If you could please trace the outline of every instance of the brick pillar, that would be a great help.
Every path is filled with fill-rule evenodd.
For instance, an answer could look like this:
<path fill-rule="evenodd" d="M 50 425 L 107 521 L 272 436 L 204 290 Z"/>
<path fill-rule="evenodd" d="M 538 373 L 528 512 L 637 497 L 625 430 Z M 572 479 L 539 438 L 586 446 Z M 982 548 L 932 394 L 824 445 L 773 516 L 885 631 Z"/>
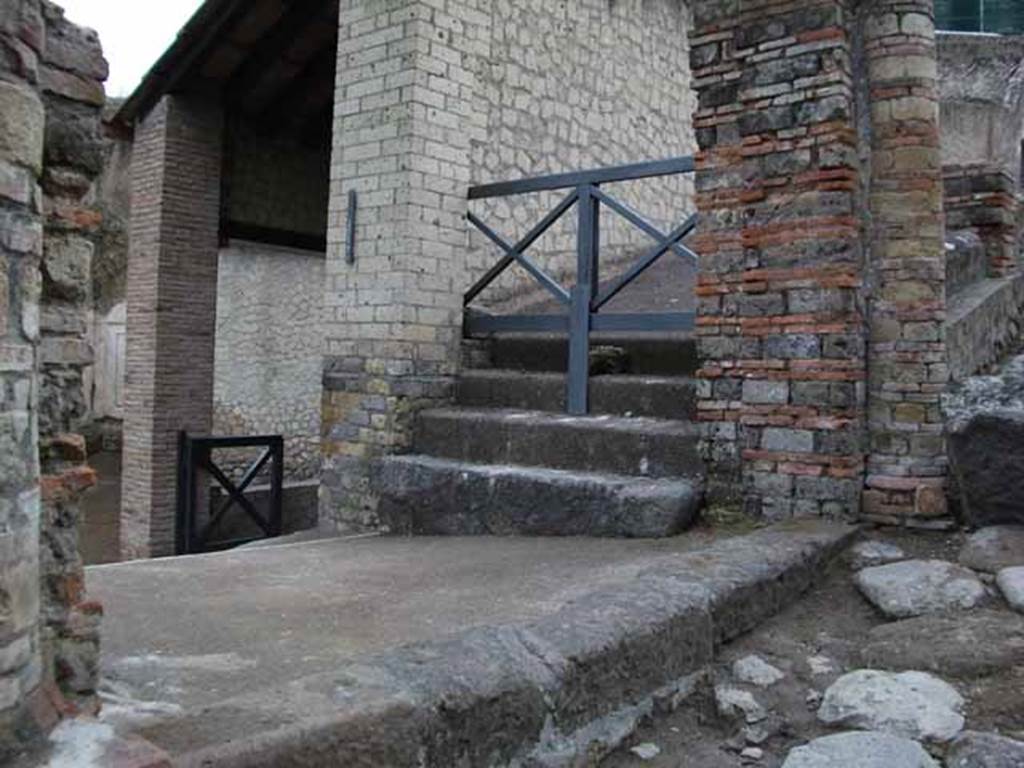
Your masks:
<path fill-rule="evenodd" d="M 699 416 L 704 425 L 712 502 L 740 498 L 749 513 L 770 519 L 816 515 L 839 516 L 857 513 L 863 478 L 865 326 L 861 299 L 863 254 L 858 203 L 860 174 L 854 114 L 851 22 L 845 0 L 817 0 L 785 5 L 774 0 L 705 0 L 696 4 L 691 61 L 700 104 L 695 121 L 699 146 L 697 201 L 702 218 L 695 244 L 700 256 L 698 333 L 701 357 Z"/>
<path fill-rule="evenodd" d="M 405 0 L 341 0 L 327 261 L 325 386 L 323 414 L 324 461 L 321 519 L 326 526 L 363 530 L 377 526 L 374 497 L 368 482 L 369 461 L 376 455 L 408 446 L 410 416 L 419 406 L 448 397 L 458 361 L 462 291 L 468 286 L 464 263 L 468 239 L 466 191 L 470 183 L 470 142 L 484 135 L 486 119 L 475 103 L 477 72 L 489 53 L 490 0 L 450 0 L 443 4 Z M 346 262 L 346 231 L 349 190 L 359 193 L 354 265 Z"/>
<path fill-rule="evenodd" d="M 871 169 L 869 200 L 872 232 L 870 245 L 872 277 L 869 402 L 870 451 L 864 511 L 869 520 L 933 527 L 946 525 L 945 479 L 946 457 L 940 399 L 949 378 L 944 339 L 945 303 L 945 267 L 942 170 L 939 137 L 939 109 L 937 97 L 933 0 L 876 0 L 865 9 L 864 40 L 870 87 Z"/>
<path fill-rule="evenodd" d="M 136 128 L 132 173 L 133 187 L 131 242 L 127 281 L 128 335 L 121 525 L 121 553 L 127 557 L 163 556 L 174 552 L 178 432 L 207 433 L 211 430 L 223 116 L 220 106 L 195 96 L 166 96 Z"/>
<path fill-rule="evenodd" d="M 0 4 L 0 96 L 0 763 L 6 764 L 24 741 L 38 736 L 52 723 L 55 712 L 40 693 L 44 676 L 39 643 L 40 589 L 39 545 L 41 518 L 37 433 L 39 386 L 37 369 L 43 226 L 39 180 L 42 168 L 45 117 L 43 104 L 36 91 L 38 58 L 45 30 L 38 3 L 7 2 Z"/>

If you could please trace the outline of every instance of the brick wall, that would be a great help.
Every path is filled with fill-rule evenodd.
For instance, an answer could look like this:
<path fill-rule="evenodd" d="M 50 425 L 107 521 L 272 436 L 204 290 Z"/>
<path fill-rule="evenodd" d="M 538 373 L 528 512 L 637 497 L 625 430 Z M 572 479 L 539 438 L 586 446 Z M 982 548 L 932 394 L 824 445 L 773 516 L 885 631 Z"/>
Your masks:
<path fill-rule="evenodd" d="M 699 102 L 695 123 L 700 150 L 697 179 L 697 202 L 703 222 L 695 243 L 700 256 L 698 335 L 701 356 L 699 417 L 705 426 L 704 451 L 712 469 L 710 489 L 713 500 L 741 499 L 749 513 L 773 520 L 798 515 L 843 516 L 857 511 L 862 480 L 865 379 L 864 311 L 860 291 L 863 281 L 863 249 L 860 235 L 859 176 L 852 61 L 852 20 L 847 3 L 835 0 L 783 4 L 764 0 L 750 3 L 707 2 L 696 5 L 691 60 Z"/>
<path fill-rule="evenodd" d="M 40 501 L 37 433 L 38 384 L 34 372 L 39 335 L 38 306 L 43 227 L 39 184 L 43 161 L 44 107 L 35 87 L 38 81 L 38 56 L 45 32 L 37 3 L 5 3 L 0 9 L 0 95 L 0 531 L 0 753 L 0 760 L 9 757 L 16 744 L 15 726 L 25 726 L 25 699 L 38 689 L 43 677 L 38 630 L 40 581 L 39 562 Z"/>
<path fill-rule="evenodd" d="M 129 339 L 128 343 L 121 524 L 122 555 L 133 558 L 173 553 L 178 431 L 208 433 L 212 424 L 212 409 L 221 158 L 223 141 L 221 108 L 201 98 L 183 95 L 167 97 L 137 126 L 133 162 L 133 202 L 131 244 L 127 284 Z"/>
<path fill-rule="evenodd" d="M 949 165 L 943 167 L 944 203 L 947 230 L 953 231 L 970 229 L 978 234 L 984 244 L 988 261 L 988 277 L 1003 277 L 1017 272 L 1020 255 L 1020 208 L 1016 179 L 999 165 L 982 164 L 965 166 Z"/>
<path fill-rule="evenodd" d="M 46 29 L 45 50 L 40 60 L 40 79 L 47 120 L 44 149 L 43 202 L 46 218 L 42 268 L 40 369 L 41 377 L 39 430 L 43 502 L 41 562 L 44 664 L 52 670 L 64 693 L 88 707 L 95 706 L 98 682 L 100 605 L 88 599 L 78 539 L 83 516 L 82 495 L 96 482 L 96 474 L 87 464 L 85 432 L 90 427 L 88 369 L 94 358 L 89 336 L 92 305 L 92 265 L 102 220 L 92 189 L 102 169 L 104 155 L 101 111 L 105 100 L 103 85 L 109 71 L 96 33 L 69 22 L 57 5 L 42 3 Z"/>
<path fill-rule="evenodd" d="M 869 406 L 870 451 L 863 509 L 868 520 L 924 527 L 943 527 L 949 525 L 945 493 L 946 458 L 940 398 L 950 379 L 943 327 L 946 317 L 943 199 L 933 1 L 929 0 L 878 0 L 865 8 L 864 40 L 871 108 L 870 244 L 872 273 Z"/>

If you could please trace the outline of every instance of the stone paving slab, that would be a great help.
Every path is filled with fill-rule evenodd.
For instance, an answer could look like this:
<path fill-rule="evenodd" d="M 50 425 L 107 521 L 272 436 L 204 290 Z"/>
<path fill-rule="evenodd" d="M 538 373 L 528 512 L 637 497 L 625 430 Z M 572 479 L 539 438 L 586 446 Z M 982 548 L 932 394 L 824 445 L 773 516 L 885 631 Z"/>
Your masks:
<path fill-rule="evenodd" d="M 653 695 L 704 669 L 717 645 L 751 628 L 808 589 L 828 560 L 852 539 L 855 528 L 801 522 L 717 542 L 699 534 L 661 541 L 609 541 L 582 539 L 392 539 L 336 540 L 209 557 L 99 567 L 90 573 L 90 587 L 108 606 L 104 667 L 124 698 L 112 713 L 133 732 L 175 755 L 175 765 L 288 766 L 504 765 L 528 755 L 586 751 L 578 734 L 596 731 L 593 723 L 649 712 Z M 133 720 L 129 699 L 150 699 L 149 717 Z"/>

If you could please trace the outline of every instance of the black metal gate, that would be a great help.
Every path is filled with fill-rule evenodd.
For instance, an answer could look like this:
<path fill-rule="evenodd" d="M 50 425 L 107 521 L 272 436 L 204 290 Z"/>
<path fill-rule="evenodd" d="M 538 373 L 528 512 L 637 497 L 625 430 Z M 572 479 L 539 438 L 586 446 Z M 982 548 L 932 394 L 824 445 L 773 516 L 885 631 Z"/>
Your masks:
<path fill-rule="evenodd" d="M 697 225 L 696 213 L 666 235 L 631 208 L 602 191 L 600 184 L 690 173 L 696 168 L 693 157 L 682 157 L 645 163 L 478 186 L 469 190 L 469 200 L 484 199 L 571 188 L 571 192 L 517 243 L 511 244 L 471 212 L 467 219 L 506 254 L 464 294 L 464 335 L 471 337 L 507 332 L 568 332 L 569 342 L 567 409 L 571 415 L 585 415 L 589 410 L 589 347 L 591 331 L 692 331 L 695 321 L 693 312 L 673 312 L 622 314 L 599 314 L 604 306 L 669 251 L 696 263 L 696 255 L 680 243 Z M 469 309 L 471 302 L 513 263 L 518 263 L 557 300 L 568 308 L 567 314 L 547 315 L 488 315 Z M 600 266 L 600 211 L 603 204 L 657 242 L 626 272 L 601 291 L 599 282 Z M 578 210 L 577 281 L 571 290 L 567 290 L 524 254 L 526 250 L 576 204 Z"/>
<path fill-rule="evenodd" d="M 283 440 L 281 436 L 233 437 L 196 437 L 181 432 L 179 446 L 179 475 L 177 501 L 176 549 L 178 554 L 194 554 L 228 549 L 265 538 L 279 537 L 282 532 Z M 253 448 L 264 448 L 263 452 L 247 469 L 237 484 L 213 461 L 214 449 Z M 227 538 L 216 538 L 218 529 L 224 527 L 229 513 L 237 507 L 258 529 L 262 535 Z M 269 464 L 269 501 L 266 514 L 262 514 L 244 493 Z M 207 475 L 228 495 L 215 511 L 209 508 L 210 486 Z"/>

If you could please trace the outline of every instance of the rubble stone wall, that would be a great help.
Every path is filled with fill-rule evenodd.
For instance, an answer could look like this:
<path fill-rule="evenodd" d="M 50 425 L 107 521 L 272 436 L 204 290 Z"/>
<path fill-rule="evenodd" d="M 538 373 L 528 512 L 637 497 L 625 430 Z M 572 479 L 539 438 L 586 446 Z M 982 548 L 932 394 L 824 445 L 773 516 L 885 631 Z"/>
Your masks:
<path fill-rule="evenodd" d="M 100 218 L 91 205 L 90 190 L 101 160 L 96 154 L 106 66 L 96 34 L 67 22 L 61 9 L 45 0 L 13 0 L 0 4 L 0 212 L 0 482 L 0 690 L 0 755 L 13 746 L 9 739 L 24 740 L 52 725 L 61 702 L 53 683 L 80 703 L 92 705 L 97 681 L 99 605 L 87 601 L 77 535 L 80 496 L 96 479 L 85 463 L 84 437 L 75 433 L 84 426 L 83 368 L 92 361 L 87 336 L 92 241 Z"/>
<path fill-rule="evenodd" d="M 991 165 L 1001 169 L 1017 181 L 1021 173 L 1021 145 L 1024 135 L 1024 37 L 949 33 L 939 33 L 937 37 L 942 136 L 942 164 L 949 166 Z"/>
<path fill-rule="evenodd" d="M 39 386 L 35 373 L 39 335 L 39 293 L 43 230 L 40 178 L 42 173 L 45 109 L 38 92 L 39 60 L 46 36 L 38 2 L 0 2 L 0 239 L 0 532 L 0 761 L 11 756 L 21 740 L 37 736 L 39 729 L 32 727 L 29 699 L 36 696 L 44 677 L 39 630 L 40 600 L 39 544 L 41 512 L 37 431 Z"/>
<path fill-rule="evenodd" d="M 42 279 L 40 367 L 41 383 L 39 427 L 44 511 L 41 548 L 43 629 L 45 661 L 66 694 L 88 700 L 95 696 L 98 679 L 99 622 L 103 609 L 87 599 L 78 540 L 82 514 L 81 495 L 96 482 L 96 474 L 87 464 L 85 432 L 90 420 L 87 368 L 94 362 L 90 325 L 92 316 L 92 265 L 102 221 L 93 186 L 105 161 L 102 115 L 105 98 L 103 83 L 109 71 L 96 33 L 70 23 L 57 6 L 42 3 L 47 32 L 40 79 L 47 116 L 43 180 L 45 227 Z"/>
<path fill-rule="evenodd" d="M 236 241 L 219 253 L 216 342 L 214 377 L 214 429 L 217 434 L 238 435 L 282 434 L 285 438 L 285 481 L 317 480 L 320 466 L 320 415 L 323 354 L 322 319 L 324 262 L 323 254 Z"/>
<path fill-rule="evenodd" d="M 486 112 L 486 138 L 472 143 L 472 183 L 499 181 L 694 154 L 692 119 L 695 103 L 689 75 L 689 4 L 680 0 L 575 0 L 558 4 L 541 0 L 508 0 L 491 4 L 491 52 L 481 72 L 477 96 Z M 668 231 L 693 212 L 693 178 L 688 175 L 608 185 L 604 189 Z M 566 192 L 555 192 L 473 203 L 473 211 L 513 241 L 552 209 Z M 540 265 L 569 282 L 575 269 L 576 217 L 570 214 L 530 251 Z M 607 276 L 651 240 L 611 212 L 602 210 L 602 268 Z M 511 268 L 478 300 L 479 306 L 502 306 L 528 300 L 541 292 L 535 281 L 521 269 Z M 466 289 L 502 255 L 489 240 L 474 231 L 467 261 Z"/>

